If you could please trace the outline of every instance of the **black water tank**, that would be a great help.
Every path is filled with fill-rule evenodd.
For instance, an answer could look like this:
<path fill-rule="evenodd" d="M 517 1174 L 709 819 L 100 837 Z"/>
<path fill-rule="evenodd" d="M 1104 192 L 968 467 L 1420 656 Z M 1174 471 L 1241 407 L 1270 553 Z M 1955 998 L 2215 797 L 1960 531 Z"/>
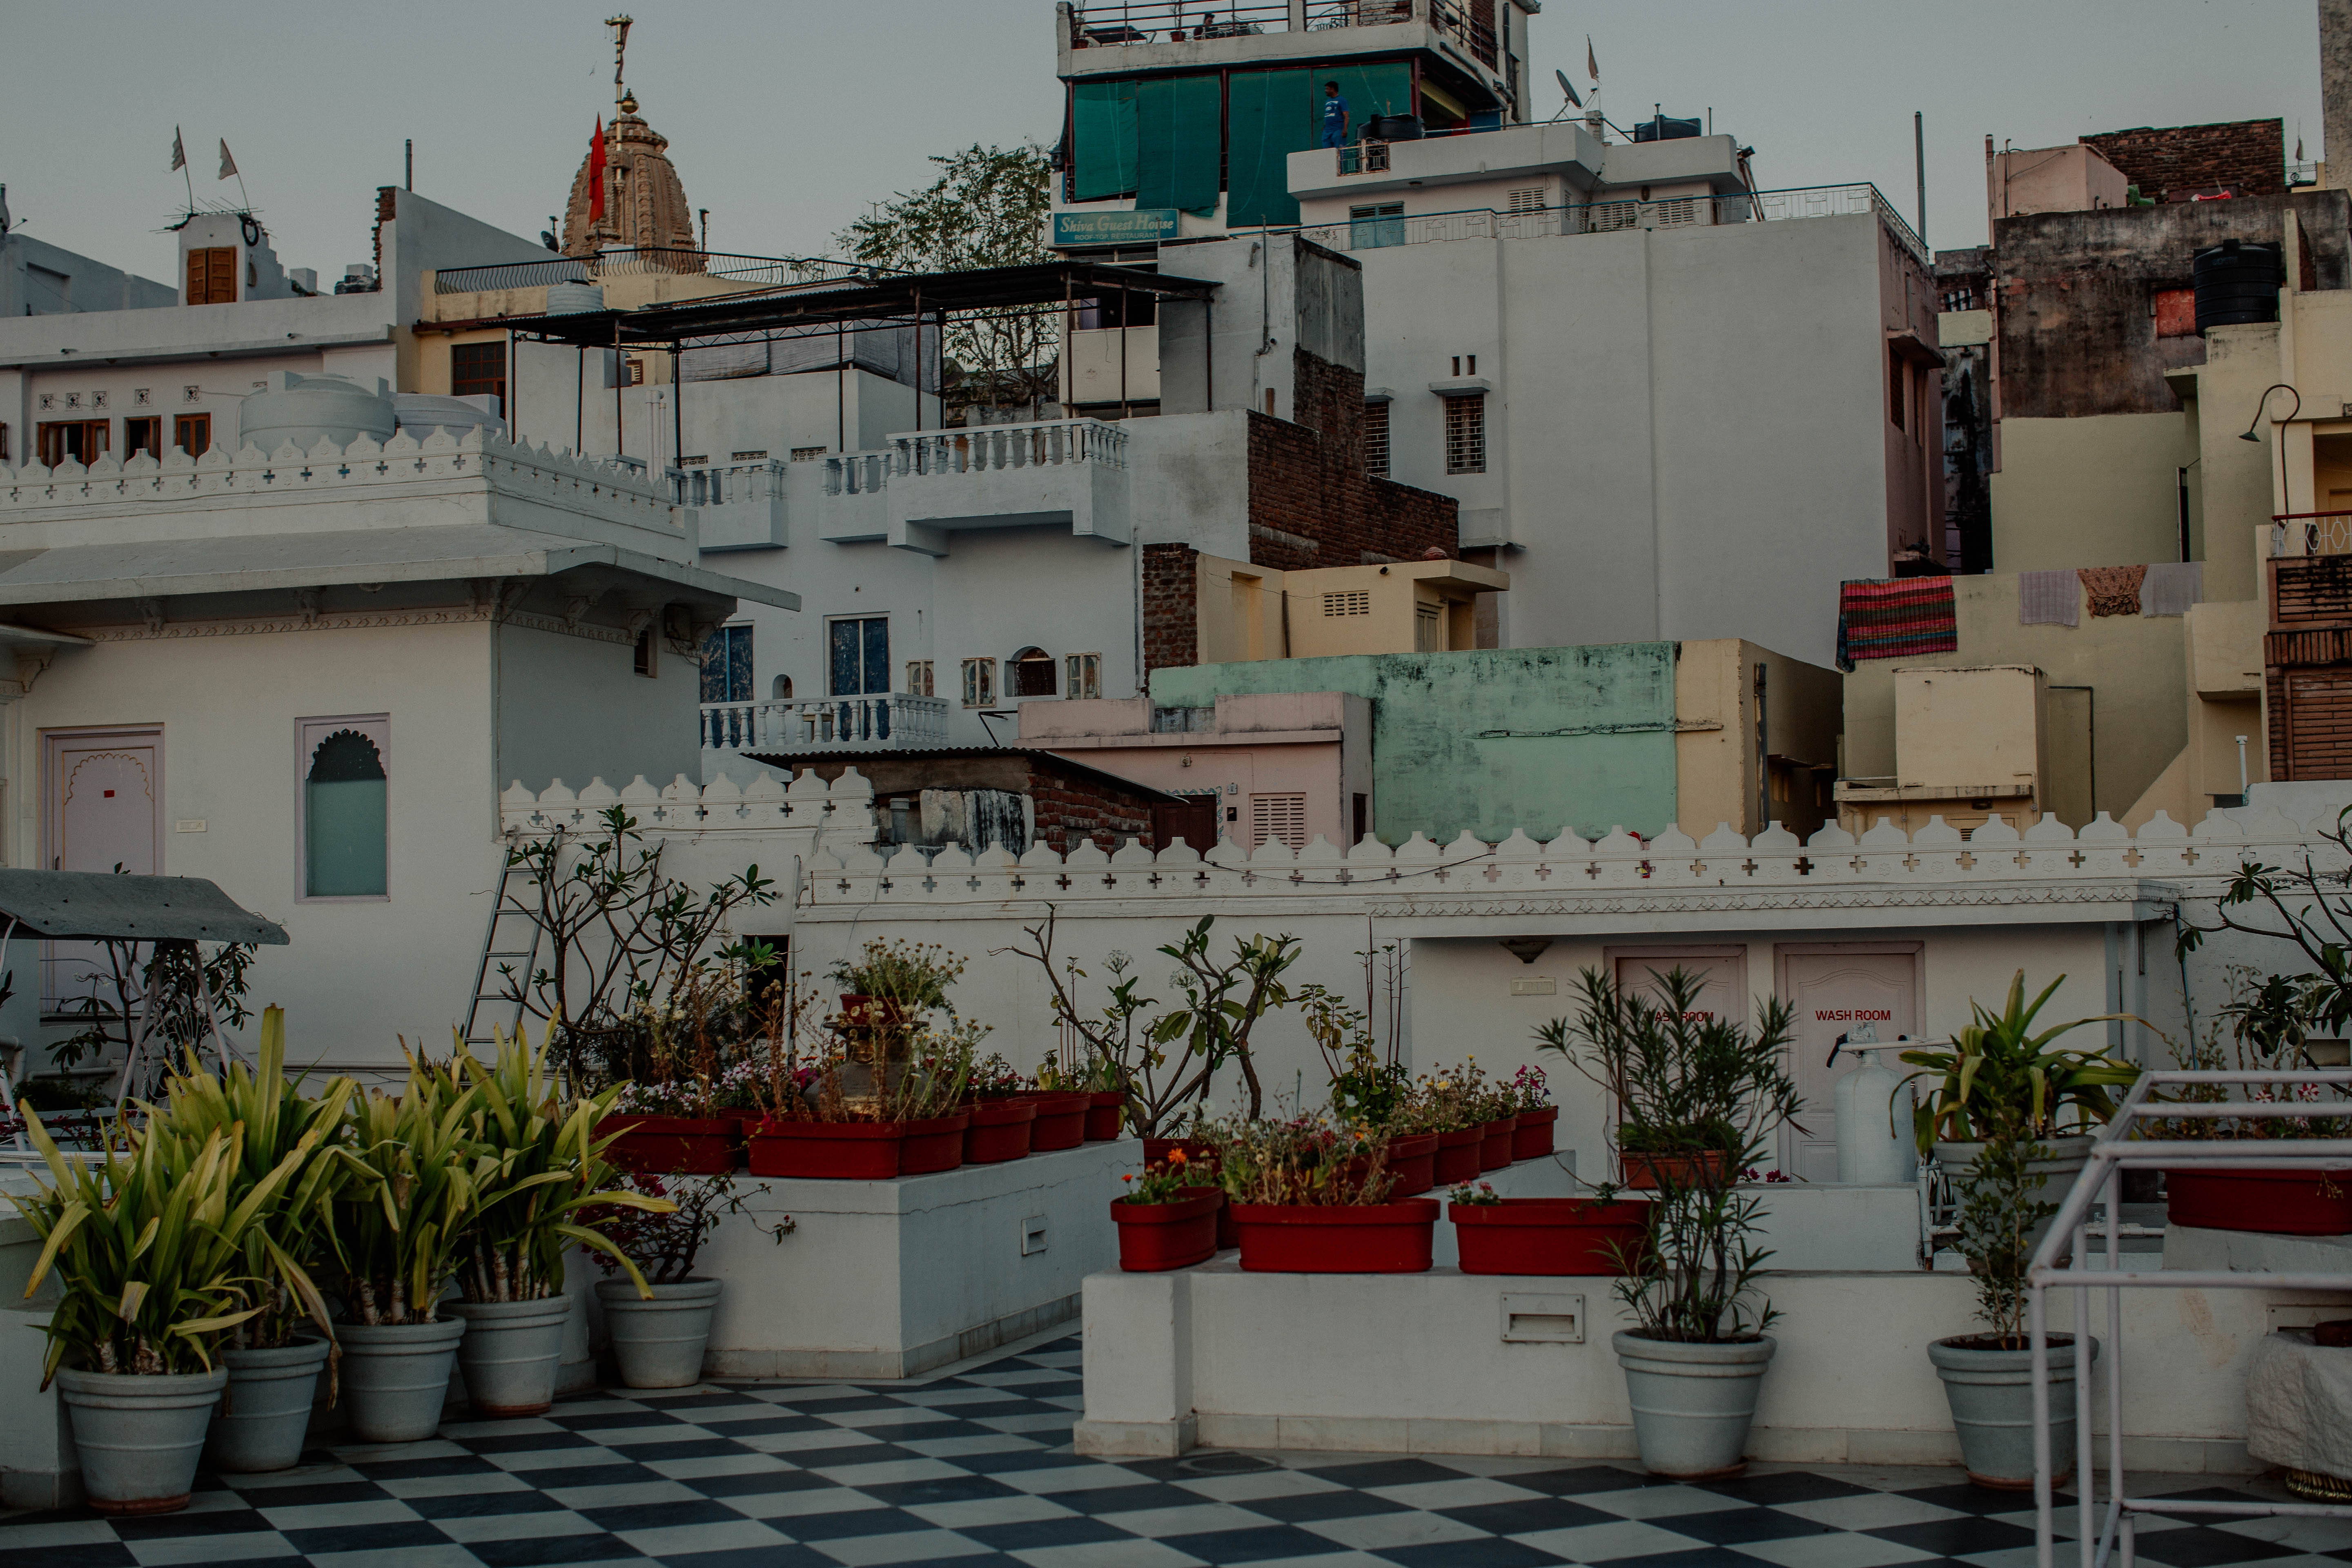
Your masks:
<path fill-rule="evenodd" d="M 1386 142 L 1422 140 L 1426 130 L 1421 117 L 1411 115 L 1390 114 L 1371 116 L 1363 129 L 1367 139 Z"/>
<path fill-rule="evenodd" d="M 1697 118 L 1682 119 L 1657 114 L 1651 121 L 1636 123 L 1632 129 L 1633 141 L 1642 142 L 1696 138 L 1703 134 L 1703 121 Z"/>
<path fill-rule="evenodd" d="M 2193 266 L 2196 325 L 2200 334 L 2219 325 L 2273 322 L 2278 321 L 2278 292 L 2283 284 L 2280 245 L 2231 239 L 2195 254 Z"/>

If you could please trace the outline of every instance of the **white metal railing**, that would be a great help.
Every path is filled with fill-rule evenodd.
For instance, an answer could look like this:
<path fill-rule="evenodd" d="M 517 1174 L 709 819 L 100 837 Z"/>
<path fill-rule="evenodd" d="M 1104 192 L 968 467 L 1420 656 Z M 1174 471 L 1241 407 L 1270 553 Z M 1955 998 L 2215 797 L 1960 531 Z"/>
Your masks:
<path fill-rule="evenodd" d="M 2352 511 L 2326 511 L 2273 514 L 2269 552 L 2273 559 L 2298 555 L 2333 555 L 2352 554 Z"/>
<path fill-rule="evenodd" d="M 784 464 L 777 459 L 685 468 L 670 468 L 666 472 L 674 504 L 703 507 L 768 502 L 784 494 Z"/>
<path fill-rule="evenodd" d="M 798 752 L 822 748 L 910 749 L 936 748 L 947 744 L 947 700 L 905 693 L 700 704 L 701 744 L 707 749 L 740 752 Z"/>
<path fill-rule="evenodd" d="M 2168 1138 L 2156 1123 L 2181 1120 L 2270 1120 L 2344 1116 L 2352 1069 L 2307 1069 L 2144 1072 L 2092 1147 L 2087 1163 L 2061 1205 L 2029 1266 L 2029 1336 L 2032 1357 L 2038 1565 L 2053 1568 L 2055 1548 L 2053 1486 L 2062 1461 L 2053 1452 L 2047 1292 L 2061 1287 L 2076 1290 L 2074 1333 L 2079 1348 L 2089 1337 L 2092 1290 L 2106 1291 L 2107 1497 L 2100 1509 L 2092 1415 L 2093 1361 L 2078 1352 L 2074 1371 L 2077 1545 L 2081 1568 L 2133 1568 L 2137 1519 L 2142 1513 L 2240 1518 L 2277 1515 L 2352 1517 L 2352 1505 L 2273 1502 L 2260 1499 L 2134 1498 L 2125 1485 L 2122 1289 L 2343 1290 L 2352 1284 L 2345 1273 L 2182 1269 L 2126 1270 L 2121 1260 L 2121 1173 L 2126 1169 L 2304 1169 L 2352 1182 L 2352 1138 Z M 2274 1100 L 2151 1101 L 2159 1088 L 2274 1086 L 2286 1091 Z M 2105 1266 L 2090 1267 L 2091 1208 L 2105 1201 Z M 2335 1089 L 2335 1099 L 2299 1099 L 2305 1087 Z"/>
<path fill-rule="evenodd" d="M 892 478 L 991 472 L 1019 468 L 1090 465 L 1124 469 L 1129 436 L 1118 425 L 1087 417 L 1008 425 L 988 425 L 893 436 L 885 448 L 827 457 L 824 485 L 826 495 L 861 494 L 883 489 Z"/>
<path fill-rule="evenodd" d="M 1307 0 L 1295 10 L 1290 0 L 1081 0 L 1071 7 L 1071 41 L 1074 47 L 1103 47 L 1161 42 L 1181 42 L 1290 32 L 1299 26 L 1310 31 L 1404 23 L 1415 19 L 1416 0 Z M 1468 19 L 1451 16 L 1444 0 L 1422 0 L 1420 6 L 1444 30 L 1467 35 Z"/>

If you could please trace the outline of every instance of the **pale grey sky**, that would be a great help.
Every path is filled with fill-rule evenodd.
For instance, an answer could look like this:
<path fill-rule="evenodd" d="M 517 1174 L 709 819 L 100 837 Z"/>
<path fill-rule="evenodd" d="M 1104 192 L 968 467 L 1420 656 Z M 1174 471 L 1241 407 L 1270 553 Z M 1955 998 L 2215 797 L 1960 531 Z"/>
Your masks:
<path fill-rule="evenodd" d="M 250 0 L 207 7 L 152 0 L 0 0 L 0 184 L 28 234 L 164 280 L 173 246 L 159 231 L 185 197 L 167 158 L 174 124 L 184 128 L 200 201 L 236 194 L 213 177 L 226 136 L 285 261 L 331 277 L 368 256 L 374 187 L 400 182 L 403 138 L 415 137 L 419 193 L 531 237 L 561 206 L 598 114 L 609 112 L 611 62 L 602 22 L 616 0 L 411 0 L 399 5 Z M 1928 232 L 1938 248 L 1983 243 L 1983 137 L 2035 147 L 2118 128 L 2282 116 L 2290 154 L 2300 129 L 2308 158 L 2321 155 L 2315 0 L 1983 0 L 1968 6 L 1895 0 L 1549 0 L 1530 30 L 1540 115 L 1556 109 L 1555 66 L 1582 83 L 1585 34 L 1593 36 L 1610 117 L 1627 124 L 1658 102 L 1751 142 L 1764 186 L 1874 181 L 1906 216 L 1915 210 L 1911 112 L 1927 113 Z M 635 16 L 628 75 L 652 126 L 668 138 L 691 202 L 710 208 L 713 248 L 762 254 L 817 254 L 866 203 L 929 180 L 928 154 L 979 142 L 1053 141 L 1060 114 L 1049 0 L 628 0 Z"/>

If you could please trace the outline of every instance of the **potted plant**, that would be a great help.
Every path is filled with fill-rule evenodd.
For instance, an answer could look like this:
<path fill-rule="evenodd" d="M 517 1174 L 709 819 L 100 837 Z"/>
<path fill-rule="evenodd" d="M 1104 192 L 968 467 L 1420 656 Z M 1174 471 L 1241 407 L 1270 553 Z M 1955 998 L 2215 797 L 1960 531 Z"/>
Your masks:
<path fill-rule="evenodd" d="M 1768 1331 L 1776 1314 L 1754 1282 L 1769 1253 L 1753 1243 L 1763 1212 L 1759 1195 L 1738 1184 L 1738 1173 L 1759 1160 L 1772 1133 L 1800 1110 L 1801 1095 L 1783 1061 L 1793 1035 L 1793 1013 L 1777 997 L 1762 1003 L 1754 1030 L 1698 1007 L 1698 979 L 1677 968 L 1655 978 L 1659 996 L 1630 994 L 1602 973 L 1587 968 L 1580 977 L 1584 1002 L 1576 1026 L 1559 1018 L 1538 1032 L 1544 1048 L 1559 1052 L 1583 1075 L 1617 1095 L 1622 1138 L 1637 1128 L 1650 1134 L 1654 1152 L 1670 1131 L 1681 1133 L 1685 1149 L 1723 1157 L 1648 1162 L 1654 1192 L 1639 1258 L 1630 1258 L 1613 1289 L 1635 1324 L 1612 1339 L 1627 1383 L 1639 1450 L 1646 1468 L 1689 1479 L 1738 1474 L 1764 1373 L 1777 1346 Z"/>
<path fill-rule="evenodd" d="M 1648 1202 L 1618 1200 L 1614 1188 L 1603 1185 L 1593 1198 L 1502 1198 L 1487 1182 L 1455 1186 L 1449 1194 L 1447 1218 L 1455 1226 L 1461 1270 L 1466 1274 L 1571 1276 L 1616 1276 L 1639 1270 L 1648 1228 Z"/>
<path fill-rule="evenodd" d="M 1296 998 L 1310 1037 L 1316 1040 L 1330 1079 L 1329 1106 L 1342 1126 L 1376 1129 L 1388 1133 L 1387 1166 L 1395 1182 L 1391 1195 L 1399 1199 L 1428 1192 L 1434 1184 L 1438 1131 L 1425 1124 L 1425 1108 L 1400 1056 L 1396 1015 L 1391 1008 L 1390 1043 L 1384 1050 L 1377 1042 L 1363 1014 L 1318 983 L 1300 987 Z"/>
<path fill-rule="evenodd" d="M 646 1037 L 644 1068 L 621 1083 L 609 1111 L 594 1130 L 600 1139 L 612 1138 L 607 1159 L 620 1170 L 713 1174 L 732 1172 L 741 1161 L 744 1120 L 760 1067 L 752 1053 L 746 1008 L 730 972 L 698 963 L 686 970 L 676 991 L 658 1005 L 649 1000 L 639 1009 Z"/>
<path fill-rule="evenodd" d="M 89 1500 L 102 1514 L 145 1514 L 186 1508 L 206 1431 L 229 1374 L 217 1352 L 229 1333 L 262 1310 L 256 1299 L 264 1281 L 247 1274 L 245 1233 L 311 1161 L 326 1132 L 312 1127 L 278 1165 L 248 1185 L 241 1172 L 240 1130 L 214 1128 L 199 1142 L 166 1133 L 121 1133 L 126 1146 L 95 1162 L 66 1159 L 27 1105 L 20 1106 L 28 1136 L 44 1159 L 48 1182 L 33 1194 L 9 1197 L 46 1244 L 26 1285 L 28 1298 L 54 1270 L 59 1293 L 48 1322 L 41 1386 L 56 1382 L 69 1416 Z"/>
<path fill-rule="evenodd" d="M 456 1352 L 470 1401 L 478 1414 L 498 1418 L 536 1415 L 551 1407 L 571 1303 L 564 1292 L 565 1253 L 578 1244 L 611 1256 L 640 1291 L 646 1286 L 635 1266 L 589 1218 L 612 1207 L 667 1211 L 668 1202 L 614 1185 L 617 1175 L 593 1131 L 618 1092 L 617 1086 L 566 1104 L 544 1069 L 552 1029 L 535 1049 L 522 1034 L 499 1036 L 493 1062 L 483 1064 L 458 1040 L 450 1077 L 463 1076 L 469 1142 L 461 1160 L 472 1199 L 455 1272 L 461 1298 L 446 1309 L 467 1325 Z"/>
<path fill-rule="evenodd" d="M 1956 1032 L 1950 1046 L 1904 1051 L 1900 1059 L 1916 1069 L 1902 1081 L 1931 1080 L 1930 1092 L 1914 1108 L 1915 1129 L 1920 1153 L 1932 1156 L 1963 1191 L 1989 1138 L 2014 1127 L 2014 1136 L 2034 1143 L 2036 1173 L 2054 1179 L 2061 1194 L 2082 1171 L 2096 1130 L 2115 1114 L 2116 1089 L 2127 1089 L 2139 1076 L 2137 1065 L 2101 1052 L 2061 1048 L 2051 1043 L 2078 1026 L 2129 1016 L 2105 1014 L 2032 1033 L 2033 1018 L 2066 977 L 2062 974 L 2029 1004 L 2024 1001 L 2024 972 L 2015 973 L 2000 1015 L 1972 1002 L 1973 1024 Z M 2029 1254 L 2047 1231 L 2050 1216 L 2045 1215 L 2028 1241 Z"/>
<path fill-rule="evenodd" d="M 1978 1290 L 1978 1314 L 1990 1331 L 1939 1340 L 1928 1345 L 1929 1359 L 1943 1384 L 1969 1479 L 1979 1487 L 2023 1491 L 2035 1486 L 2032 1358 L 2025 1325 L 2029 1267 L 2037 1241 L 2060 1206 L 2037 1195 L 2049 1182 L 2046 1148 L 2026 1133 L 2031 1108 L 1979 1103 L 1971 1127 L 1984 1135 L 1961 1184 L 1960 1249 L 1969 1261 Z M 2052 1381 L 2049 1396 L 2053 1485 L 2063 1485 L 2071 1474 L 2076 1439 L 2074 1381 L 2078 1362 L 2075 1337 L 2050 1333 L 2046 1351 Z"/>
<path fill-rule="evenodd" d="M 1324 1272 L 1423 1272 L 1432 1266 L 1438 1203 L 1423 1197 L 1391 1201 L 1392 1181 L 1385 1170 L 1385 1135 L 1360 1128 L 1346 1135 L 1317 1118 L 1304 1117 L 1286 1121 L 1256 1121 L 1238 1122 L 1220 1142 L 1219 1173 L 1238 1235 L 1242 1268 L 1252 1271 Z M 1352 1173 L 1349 1166 L 1360 1157 L 1365 1163 Z"/>
<path fill-rule="evenodd" d="M 769 1070 L 758 1094 L 765 1112 L 749 1137 L 750 1168 L 755 1175 L 803 1178 L 878 1180 L 950 1169 L 968 1160 L 969 1109 L 961 1102 L 973 1079 L 972 1050 L 987 1028 L 966 1019 L 942 1026 L 927 1019 L 912 1023 L 898 1036 L 904 1054 L 896 1060 L 872 1051 L 861 1061 L 856 1034 L 822 1020 L 804 1031 L 797 1023 L 793 1035 L 813 1041 L 806 1053 L 786 1052 L 772 1039 Z"/>
<path fill-rule="evenodd" d="M 1549 1157 L 1554 1152 L 1556 1126 L 1560 1109 L 1550 1100 L 1546 1074 L 1540 1067 L 1530 1064 L 1520 1066 L 1510 1081 L 1502 1087 L 1517 1118 L 1511 1153 L 1514 1162 Z"/>
<path fill-rule="evenodd" d="M 1507 1167 L 1514 1160 L 1513 1151 L 1517 1126 L 1516 1092 L 1505 1086 L 1485 1081 L 1482 1074 L 1479 1095 L 1479 1110 L 1486 1119 L 1481 1131 L 1480 1166 L 1481 1173 Z M 1469 1067 L 1475 1071 L 1475 1058 L 1470 1058 Z"/>
<path fill-rule="evenodd" d="M 355 1085 L 337 1077 L 313 1100 L 284 1075 L 285 1031 L 283 1008 L 269 1006 L 262 1013 L 255 1071 L 235 1061 L 223 1080 L 200 1068 L 192 1051 L 184 1072 L 168 1079 L 163 1104 L 150 1108 L 149 1135 L 200 1145 L 212 1133 L 241 1131 L 232 1184 L 233 1202 L 241 1203 L 297 1153 L 308 1152 L 289 1178 L 273 1185 L 240 1238 L 244 1275 L 251 1281 L 257 1311 L 236 1327 L 219 1352 L 228 1371 L 226 1393 L 205 1443 L 205 1459 L 215 1470 L 241 1473 L 283 1470 L 300 1461 L 320 1378 L 335 1347 L 328 1309 L 310 1273 L 326 1254 L 326 1230 L 334 1197 L 352 1178 L 335 1145 Z"/>
<path fill-rule="evenodd" d="M 933 1010 L 953 1012 L 947 992 L 965 968 L 965 962 L 940 945 L 877 939 L 865 943 L 859 962 L 842 961 L 834 966 L 830 977 L 841 989 L 842 1016 L 847 1027 L 898 1030 Z"/>
<path fill-rule="evenodd" d="M 625 1387 L 646 1389 L 688 1387 L 699 1383 L 713 1313 L 723 1290 L 723 1281 L 693 1274 L 700 1249 L 718 1227 L 723 1214 L 741 1209 L 730 1174 L 703 1177 L 636 1173 L 626 1177 L 628 1190 L 668 1207 L 617 1207 L 603 1219 L 602 1230 L 636 1268 L 637 1279 L 614 1278 L 621 1266 L 613 1254 L 599 1251 L 591 1259 L 605 1277 L 593 1285 L 620 1379 Z"/>
<path fill-rule="evenodd" d="M 1120 1268 L 1131 1272 L 1166 1271 L 1206 1261 L 1217 1249 L 1217 1216 L 1225 1198 L 1212 1170 L 1196 1169 L 1181 1149 L 1171 1152 L 1166 1161 L 1148 1168 L 1139 1178 L 1131 1173 L 1120 1176 L 1129 1190 L 1109 1205 L 1119 1240 Z"/>
<path fill-rule="evenodd" d="M 1417 1130 L 1434 1134 L 1437 1141 L 1433 1154 L 1433 1185 L 1452 1186 L 1478 1178 L 1486 1129 L 1484 1077 L 1472 1062 L 1454 1068 L 1438 1069 L 1416 1080 L 1407 1121 Z"/>

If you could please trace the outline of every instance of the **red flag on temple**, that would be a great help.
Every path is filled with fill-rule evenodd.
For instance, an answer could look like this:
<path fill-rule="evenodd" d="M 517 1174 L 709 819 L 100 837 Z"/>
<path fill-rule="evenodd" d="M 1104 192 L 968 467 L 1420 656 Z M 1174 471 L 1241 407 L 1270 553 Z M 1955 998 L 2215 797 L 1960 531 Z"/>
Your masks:
<path fill-rule="evenodd" d="M 589 195 L 589 218 L 592 223 L 599 222 L 604 218 L 605 205 L 604 175 L 607 164 L 604 131 L 599 115 L 596 121 L 589 160 L 591 188 Z"/>

